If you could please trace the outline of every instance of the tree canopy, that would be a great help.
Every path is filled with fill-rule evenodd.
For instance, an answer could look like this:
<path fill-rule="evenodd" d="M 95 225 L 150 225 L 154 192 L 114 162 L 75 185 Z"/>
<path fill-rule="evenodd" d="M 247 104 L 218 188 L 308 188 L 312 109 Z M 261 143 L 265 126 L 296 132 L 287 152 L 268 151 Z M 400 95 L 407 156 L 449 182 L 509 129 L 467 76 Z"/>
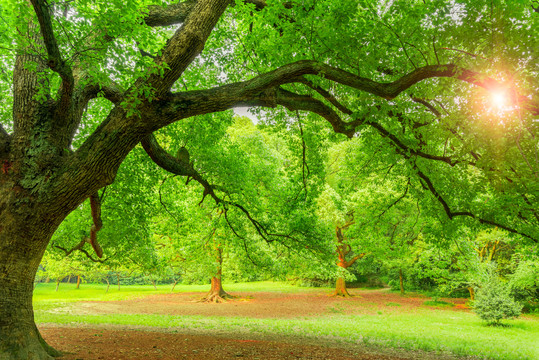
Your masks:
<path fill-rule="evenodd" d="M 323 153 L 334 143 L 357 137 L 362 142 L 362 165 L 380 164 L 375 172 L 405 179 L 402 194 L 412 193 L 440 223 L 496 226 L 535 244 L 539 241 L 539 171 L 537 130 L 539 113 L 538 10 L 534 1 L 502 0 L 459 3 L 454 1 L 302 0 L 194 0 L 178 1 L 156 0 L 104 1 L 4 0 L 0 2 L 0 47 L 2 54 L 0 90 L 0 288 L 12 289 L 0 297 L 0 357 L 8 359 L 47 358 L 55 352 L 44 343 L 34 325 L 30 292 L 40 260 L 53 235 L 65 218 L 88 198 L 92 220 L 85 236 L 100 257 L 99 233 L 102 229 L 101 204 L 103 189 L 115 181 L 121 164 L 139 143 L 157 166 L 202 185 L 201 196 L 211 198 L 226 215 L 231 209 L 249 223 L 257 235 L 267 241 L 291 241 L 306 228 L 282 218 L 309 219 L 295 191 L 299 189 L 305 201 L 314 203 L 324 177 Z M 259 123 L 287 140 L 293 167 L 281 189 L 262 173 L 242 171 L 241 150 L 219 141 L 232 122 L 231 108 L 252 107 Z M 281 206 L 289 206 L 288 212 L 269 216 L 262 210 L 264 203 L 253 203 L 245 194 L 241 181 L 255 181 L 269 189 L 285 192 Z M 148 168 L 132 166 L 131 171 L 139 171 L 142 181 Z M 267 154 L 251 153 L 262 164 Z"/>

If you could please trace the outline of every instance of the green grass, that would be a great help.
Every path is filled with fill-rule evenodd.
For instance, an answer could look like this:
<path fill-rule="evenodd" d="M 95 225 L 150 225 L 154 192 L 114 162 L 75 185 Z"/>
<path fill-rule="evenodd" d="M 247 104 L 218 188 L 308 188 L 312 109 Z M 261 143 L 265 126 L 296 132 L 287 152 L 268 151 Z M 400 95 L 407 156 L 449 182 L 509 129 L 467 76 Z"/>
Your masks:
<path fill-rule="evenodd" d="M 168 294 L 171 290 L 171 285 L 158 285 L 156 291 L 153 286 L 145 285 L 122 285 L 119 291 L 116 284 L 111 284 L 107 293 L 107 284 L 82 284 L 78 290 L 75 284 L 60 284 L 59 290 L 55 292 L 56 284 L 50 283 L 39 283 L 34 290 L 34 303 L 38 303 L 42 301 L 60 301 L 64 302 L 85 300 L 88 301 L 116 301 L 143 297 L 156 294 Z M 300 291 L 309 292 L 320 292 L 328 288 L 302 288 L 282 282 L 260 281 L 262 282 L 240 283 L 226 283 L 225 290 L 232 292 L 272 292 L 291 293 Z M 174 293 L 185 292 L 203 292 L 209 290 L 210 285 L 185 285 L 179 284 L 174 288 Z"/>
<path fill-rule="evenodd" d="M 75 315 L 51 312 L 51 305 L 58 307 L 69 306 L 68 302 L 76 301 L 73 291 L 66 287 L 64 298 L 60 291 L 55 295 L 48 292 L 54 292 L 54 285 L 50 289 L 45 286 L 40 291 L 36 288 L 36 322 L 41 323 L 78 324 L 114 324 L 181 329 L 185 328 L 221 331 L 257 333 L 262 335 L 283 336 L 294 336 L 300 333 L 308 337 L 324 337 L 352 343 L 360 343 L 402 348 L 449 352 L 461 356 L 477 356 L 478 358 L 507 360 L 520 359 L 539 359 L 539 319 L 528 317 L 507 322 L 508 327 L 488 327 L 472 313 L 420 308 L 414 312 L 381 311 L 372 315 L 346 315 L 341 313 L 339 307 L 317 317 L 289 319 L 260 319 L 233 317 L 176 316 L 149 314 Z M 138 297 L 156 293 L 152 286 L 143 287 L 144 292 L 140 292 L 138 287 L 123 287 L 120 292 L 104 294 L 104 287 L 84 286 L 89 288 L 78 290 L 85 295 L 85 299 L 113 300 L 134 296 Z M 278 291 L 289 292 L 320 291 L 320 289 L 307 289 L 294 287 L 286 284 L 261 282 L 249 284 L 229 284 L 226 288 L 231 291 Z M 205 291 L 209 286 L 182 286 L 177 290 L 186 291 Z M 157 293 L 170 293 L 170 287 L 158 287 Z"/>

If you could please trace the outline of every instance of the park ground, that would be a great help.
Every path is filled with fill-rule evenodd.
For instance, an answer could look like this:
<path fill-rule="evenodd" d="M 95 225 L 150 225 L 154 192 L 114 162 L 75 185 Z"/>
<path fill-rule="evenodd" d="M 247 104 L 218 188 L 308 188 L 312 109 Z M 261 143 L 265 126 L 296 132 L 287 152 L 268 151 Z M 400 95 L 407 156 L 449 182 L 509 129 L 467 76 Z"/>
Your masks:
<path fill-rule="evenodd" d="M 385 289 L 351 289 L 352 298 L 339 298 L 328 296 L 332 289 L 314 288 L 300 288 L 281 283 L 247 283 L 230 285 L 226 289 L 236 297 L 222 304 L 200 302 L 205 286 L 180 286 L 173 294 L 168 287 L 123 287 L 105 292 L 105 287 L 85 284 L 77 291 L 72 284 L 64 284 L 57 293 L 50 284 L 39 284 L 35 293 L 36 320 L 45 340 L 64 353 L 61 360 L 92 359 L 344 359 L 379 359 L 386 360 L 409 359 L 539 359 L 539 318 L 535 316 L 524 316 L 516 320 L 507 321 L 504 327 L 490 327 L 481 322 L 467 307 L 464 299 L 434 299 L 418 294 L 401 295 Z"/>

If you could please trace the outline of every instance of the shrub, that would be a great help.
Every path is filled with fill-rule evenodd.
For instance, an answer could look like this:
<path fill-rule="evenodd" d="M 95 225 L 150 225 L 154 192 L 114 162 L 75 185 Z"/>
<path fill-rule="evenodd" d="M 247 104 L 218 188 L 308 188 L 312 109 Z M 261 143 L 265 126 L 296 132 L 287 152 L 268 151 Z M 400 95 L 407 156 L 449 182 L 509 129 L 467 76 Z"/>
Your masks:
<path fill-rule="evenodd" d="M 499 279 L 495 274 L 491 274 L 488 279 L 481 288 L 477 290 L 475 300 L 473 304 L 473 310 L 480 318 L 488 322 L 489 324 L 498 325 L 502 319 L 506 319 L 515 318 L 519 316 L 523 307 L 513 299 L 510 294 L 510 288 Z"/>

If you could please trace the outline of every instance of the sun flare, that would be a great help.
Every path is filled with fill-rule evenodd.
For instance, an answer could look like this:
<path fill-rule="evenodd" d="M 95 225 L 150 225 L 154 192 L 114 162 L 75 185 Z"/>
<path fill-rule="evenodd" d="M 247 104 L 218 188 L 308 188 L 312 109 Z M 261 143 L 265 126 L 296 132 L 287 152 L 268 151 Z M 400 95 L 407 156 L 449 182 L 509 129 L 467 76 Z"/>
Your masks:
<path fill-rule="evenodd" d="M 502 90 L 496 90 L 498 91 L 493 91 L 491 95 L 491 99 L 493 106 L 499 109 L 500 110 L 507 108 L 508 104 L 508 98 L 506 92 Z"/>

